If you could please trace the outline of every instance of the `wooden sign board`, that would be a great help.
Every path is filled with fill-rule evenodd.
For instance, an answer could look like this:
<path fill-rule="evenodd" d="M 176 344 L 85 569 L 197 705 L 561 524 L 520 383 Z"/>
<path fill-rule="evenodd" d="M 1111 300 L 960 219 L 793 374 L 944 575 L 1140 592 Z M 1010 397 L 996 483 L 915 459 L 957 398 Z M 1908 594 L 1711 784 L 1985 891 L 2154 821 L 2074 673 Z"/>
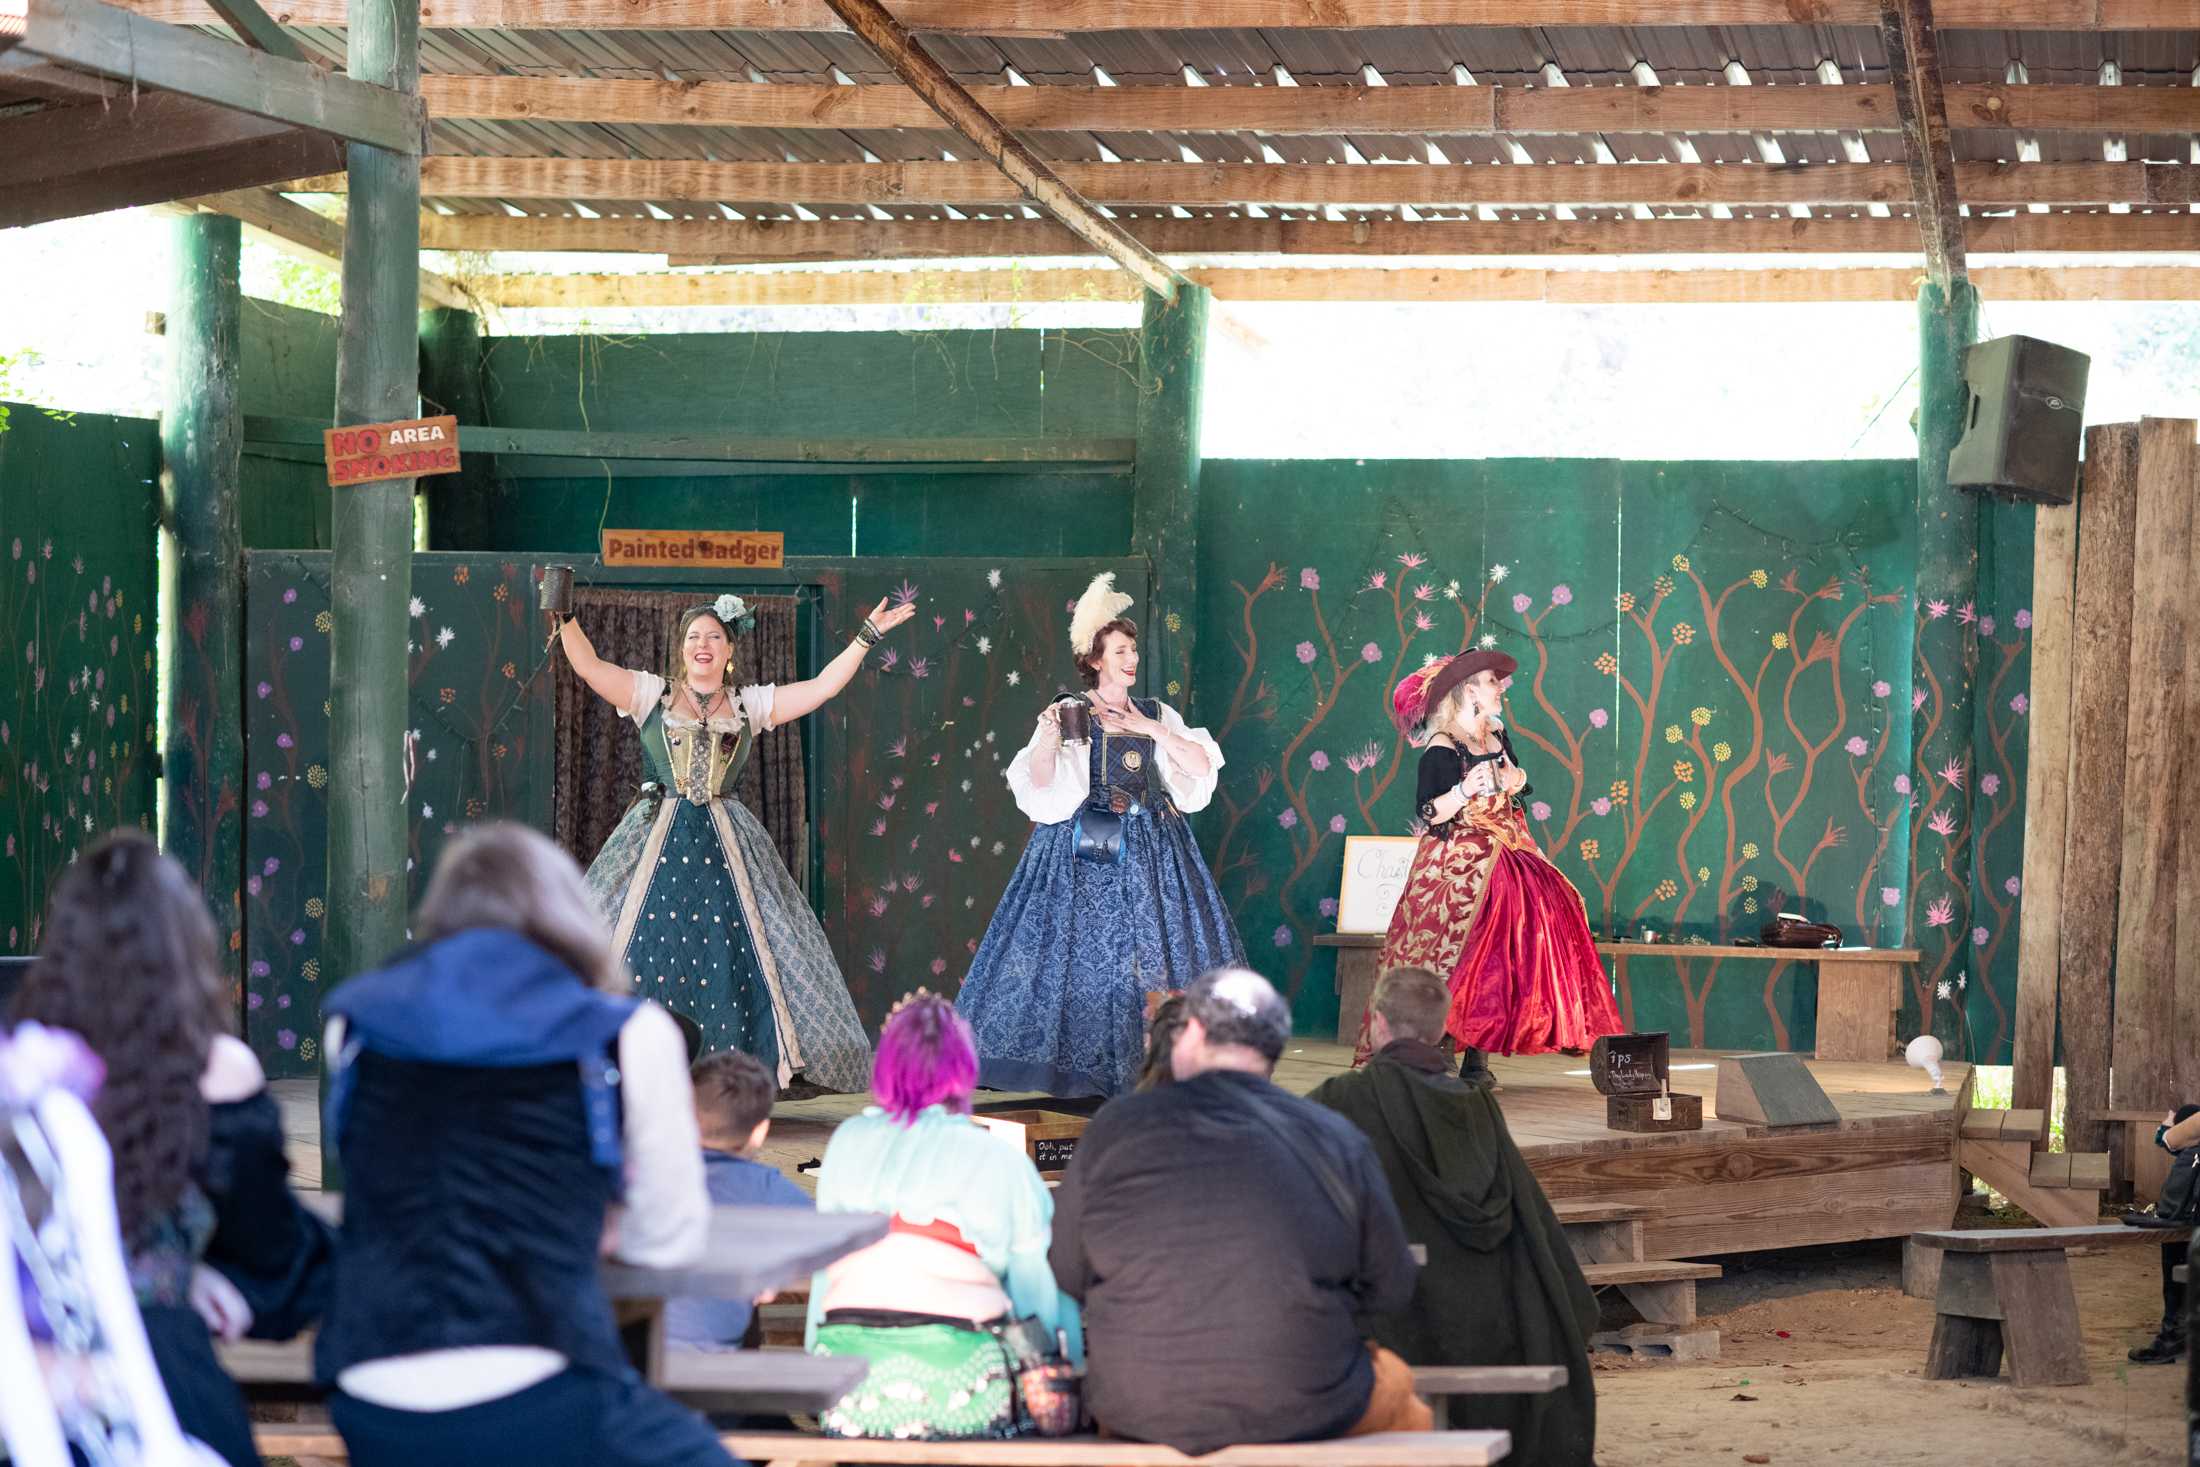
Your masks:
<path fill-rule="evenodd" d="M 324 433 L 324 450 L 329 484 L 338 487 L 459 472 L 458 422 L 452 414 L 431 418 L 327 429 Z"/>
<path fill-rule="evenodd" d="M 1087 1117 L 1035 1109 L 991 1112 L 973 1115 L 977 1123 L 1023 1149 L 1042 1177 L 1058 1175 L 1067 1168 L 1088 1121 Z"/>
<path fill-rule="evenodd" d="M 1347 836 L 1335 929 L 1341 934 L 1386 933 L 1418 846 L 1418 838 L 1407 836 Z"/>
<path fill-rule="evenodd" d="M 784 536 L 778 532 L 637 529 L 607 529 L 601 532 L 600 553 L 605 566 L 633 566 L 778 568 L 784 565 Z"/>
<path fill-rule="evenodd" d="M 1601 1036 L 1593 1044 L 1590 1055 L 1590 1068 L 1593 1087 L 1603 1095 L 1656 1094 L 1666 1090 L 1670 1069 L 1669 1033 L 1658 1032 Z"/>

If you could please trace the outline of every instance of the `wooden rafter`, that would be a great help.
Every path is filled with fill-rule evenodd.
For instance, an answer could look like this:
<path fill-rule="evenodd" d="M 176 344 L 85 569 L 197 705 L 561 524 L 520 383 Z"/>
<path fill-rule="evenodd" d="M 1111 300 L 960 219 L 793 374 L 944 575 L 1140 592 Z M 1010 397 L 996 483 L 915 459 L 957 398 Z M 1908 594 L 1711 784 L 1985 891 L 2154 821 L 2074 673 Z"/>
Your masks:
<path fill-rule="evenodd" d="M 294 61 L 305 61 L 304 52 L 255 0 L 205 0 L 243 42 L 255 49 Z"/>
<path fill-rule="evenodd" d="M 1503 301 L 1566 304 L 1638 304 L 1914 301 L 1919 272 L 1916 268 L 1634 270 L 1317 267 L 1191 268 L 1185 273 L 1220 299 L 1238 301 L 1430 303 Z M 754 270 L 720 273 L 497 276 L 471 282 L 485 303 L 505 308 L 770 308 L 872 305 L 1025 304 L 1101 301 L 1135 303 L 1141 287 L 1119 271 L 1087 268 L 988 270 Z M 2007 301 L 2200 301 L 2200 267 L 2036 267 L 1981 268 L 1971 277 L 1985 299 Z"/>
<path fill-rule="evenodd" d="M 1378 206 L 1395 204 L 1531 206 L 1647 203 L 1679 206 L 1773 204 L 1853 205 L 1911 203 L 1912 172 L 1901 164 L 1862 164 L 1390 165 L 1147 163 L 1055 164 L 1051 173 L 1080 197 L 1111 206 L 1219 205 Z M 422 159 L 422 193 L 428 197 L 579 200 L 631 199 L 822 204 L 1015 204 L 1028 196 L 1014 179 L 981 162 L 776 163 L 437 155 Z M 1977 206 L 2126 203 L 2171 206 L 2194 201 L 2200 168 L 2182 164 L 2094 163 L 1956 164 L 1953 175 L 1962 199 Z M 341 174 L 297 181 L 295 192 L 342 192 Z"/>
<path fill-rule="evenodd" d="M 275 248 L 330 269 L 340 271 L 345 231 L 344 223 L 306 208 L 270 190 L 254 188 L 223 192 L 189 199 L 181 207 L 231 215 L 239 219 L 247 229 Z M 445 276 L 425 269 L 420 271 L 420 298 L 430 304 L 473 310 L 475 303 L 470 295 Z"/>
<path fill-rule="evenodd" d="M 1949 136 L 1949 123 L 1941 82 L 1932 0 L 1881 0 L 1880 34 L 1888 60 L 1904 142 L 1913 203 L 1925 253 L 1928 275 L 1946 300 L 1965 277 L 1965 239 L 1960 202 L 1963 196 Z"/>
<path fill-rule="evenodd" d="M 973 99 L 965 88 L 876 0 L 826 0 L 832 11 L 893 69 L 903 82 L 950 126 L 977 147 L 1019 197 L 1026 195 L 1074 234 L 1111 259 L 1165 300 L 1173 300 L 1183 277 L 1087 201 L 1051 167 Z"/>
<path fill-rule="evenodd" d="M 1878 0 L 1503 0 L 1321 0 L 1210 0 L 1191 13 L 1175 0 L 905 0 L 899 18 L 914 31 L 1004 36 L 1056 37 L 1085 32 L 1182 29 L 1189 20 L 1206 29 L 1334 30 L 1459 26 L 1877 26 Z M 826 0 L 661 0 L 657 3 L 607 6 L 596 0 L 437 0 L 423 10 L 423 25 L 438 29 L 531 30 L 723 30 L 833 32 L 847 29 Z M 1944 0 L 1939 23 L 1949 29 L 2082 31 L 2191 29 L 2190 0 Z M 288 25 L 339 28 L 347 24 L 346 0 L 290 0 L 282 8 Z M 203 0 L 132 0 L 133 8 L 153 18 L 192 24 L 218 24 Z"/>
<path fill-rule="evenodd" d="M 98 0 L 30 0 L 24 39 L 9 55 L 8 62 L 41 61 L 82 73 L 195 97 L 241 112 L 402 153 L 419 153 L 426 117 L 417 99 L 211 36 L 160 24 Z"/>
<path fill-rule="evenodd" d="M 1892 86 L 1485 87 L 1435 86 L 1207 86 L 970 86 L 972 98 L 1007 127 L 1032 132 L 1247 132 L 1293 136 L 1508 133 L 1841 131 L 1898 132 Z M 422 78 L 422 97 L 433 118 L 817 130 L 874 130 L 935 127 L 937 115 L 906 87 L 654 81 L 605 78 L 439 75 Z M 1969 128 L 2136 132 L 2200 132 L 2200 87 L 2044 85 L 1952 85 L 1945 89 L 1950 124 Z"/>
<path fill-rule="evenodd" d="M 1126 220 L 1124 225 L 1150 248 L 1165 256 L 1260 254 L 1347 256 L 1840 253 L 1876 253 L 1915 258 L 1920 248 L 1914 222 L 1901 218 L 1591 220 L 1490 223 L 1369 218 L 1347 221 L 1232 218 Z M 1088 252 L 1081 241 L 1050 220 L 825 222 L 694 219 L 535 217 L 425 214 L 421 220 L 423 248 L 444 250 L 645 252 L 667 254 L 675 264 L 744 264 L 837 261 L 1070 256 Z M 2200 250 L 2200 216 L 2180 211 L 2149 214 L 2029 214 L 1967 220 L 1967 244 L 1973 253 L 2026 251 L 2143 252 Z"/>

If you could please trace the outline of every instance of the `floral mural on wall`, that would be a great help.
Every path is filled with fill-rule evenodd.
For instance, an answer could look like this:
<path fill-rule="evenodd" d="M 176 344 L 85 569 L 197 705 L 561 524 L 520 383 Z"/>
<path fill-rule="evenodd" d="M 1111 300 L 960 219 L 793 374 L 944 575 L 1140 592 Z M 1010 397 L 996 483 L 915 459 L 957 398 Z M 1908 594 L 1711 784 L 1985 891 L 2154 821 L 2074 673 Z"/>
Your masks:
<path fill-rule="evenodd" d="M 330 978 L 320 961 L 326 918 L 330 631 L 327 555 L 259 551 L 248 556 L 244 896 L 247 1036 L 271 1074 L 312 1073 L 319 1043 L 319 992 Z M 423 554 L 415 557 L 408 643 L 412 697 L 405 742 L 408 868 L 416 901 L 443 842 L 467 822 L 507 816 L 548 828 L 550 678 L 536 676 L 545 642 L 534 606 L 534 565 L 490 556 Z"/>

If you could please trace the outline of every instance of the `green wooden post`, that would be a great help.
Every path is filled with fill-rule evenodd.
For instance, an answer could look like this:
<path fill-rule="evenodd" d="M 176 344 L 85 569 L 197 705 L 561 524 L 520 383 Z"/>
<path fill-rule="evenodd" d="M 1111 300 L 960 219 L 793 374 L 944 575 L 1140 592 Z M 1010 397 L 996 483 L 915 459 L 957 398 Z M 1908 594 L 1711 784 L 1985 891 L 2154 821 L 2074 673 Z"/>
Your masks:
<path fill-rule="evenodd" d="M 233 979 L 241 978 L 242 793 L 244 786 L 242 670 L 241 417 L 239 396 L 241 227 L 235 218 L 200 213 L 175 221 L 171 302 L 166 327 L 170 368 L 161 425 L 163 516 L 170 541 L 161 590 L 166 666 L 160 679 L 166 729 L 160 802 L 165 844 L 204 891 L 223 939 L 224 964 Z"/>
<path fill-rule="evenodd" d="M 1969 402 L 1964 375 L 1966 353 L 1976 340 L 1979 294 L 1965 281 L 1945 293 L 1929 283 L 1920 292 L 1916 626 L 1913 666 L 1916 685 L 1926 695 L 1913 712 L 1911 779 L 1911 871 L 1909 917 L 1911 939 L 1921 950 L 1918 1031 L 1940 1034 L 1954 1057 L 1968 1059 L 1961 1015 L 1971 987 L 1955 984 L 1970 975 L 1972 820 L 1974 688 L 1977 654 L 1969 612 L 1977 609 L 1980 517 L 1977 498 L 1949 488 L 1947 458 L 1961 436 Z M 1946 1001 L 1937 996 L 1942 983 L 1950 986 Z"/>
<path fill-rule="evenodd" d="M 408 707 L 407 618 L 413 538 L 413 480 L 340 488 L 333 509 L 331 686 L 332 706 L 329 808 L 329 914 L 324 969 L 339 982 L 382 960 L 404 940 L 407 913 L 407 810 L 401 751 Z M 419 159 L 365 144 L 347 144 L 349 193 L 343 269 L 344 314 L 339 342 L 336 409 L 339 425 L 410 418 L 418 412 Z M 350 0 L 348 39 L 351 76 L 412 95 L 418 91 L 418 6 L 406 0 Z"/>
<path fill-rule="evenodd" d="M 484 425 L 486 412 L 480 322 L 475 312 L 435 306 L 419 313 L 422 413 L 456 415 L 462 427 Z M 489 497 L 496 491 L 491 455 L 476 454 L 462 458 L 461 472 L 426 480 L 428 544 L 434 550 L 469 550 L 490 548 L 491 520 Z"/>
<path fill-rule="evenodd" d="M 1197 578 L 1200 470 L 1200 428 L 1206 330 L 1211 298 L 1206 288 L 1185 285 L 1172 303 L 1149 291 L 1145 296 L 1140 340 L 1132 544 L 1134 552 L 1147 557 L 1153 575 L 1152 600 L 1141 619 L 1148 693 L 1166 699 L 1190 719 L 1199 694 L 1191 679 L 1198 608 Z"/>

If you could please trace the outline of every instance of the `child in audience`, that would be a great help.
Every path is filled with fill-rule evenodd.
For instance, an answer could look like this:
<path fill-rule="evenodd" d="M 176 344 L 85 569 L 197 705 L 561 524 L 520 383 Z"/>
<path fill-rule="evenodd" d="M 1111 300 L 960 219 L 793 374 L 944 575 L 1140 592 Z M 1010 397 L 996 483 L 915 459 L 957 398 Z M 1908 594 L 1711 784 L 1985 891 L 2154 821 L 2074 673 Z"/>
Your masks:
<path fill-rule="evenodd" d="M 770 1109 L 778 1091 L 774 1077 L 759 1060 L 742 1051 L 723 1051 L 696 1064 L 691 1076 L 707 1191 L 713 1205 L 756 1205 L 814 1209 L 813 1200 L 775 1167 L 756 1159 L 771 1129 Z M 667 1340 L 675 1346 L 704 1349 L 755 1347 L 753 1307 L 746 1301 L 683 1297 L 669 1302 L 666 1313 Z"/>

